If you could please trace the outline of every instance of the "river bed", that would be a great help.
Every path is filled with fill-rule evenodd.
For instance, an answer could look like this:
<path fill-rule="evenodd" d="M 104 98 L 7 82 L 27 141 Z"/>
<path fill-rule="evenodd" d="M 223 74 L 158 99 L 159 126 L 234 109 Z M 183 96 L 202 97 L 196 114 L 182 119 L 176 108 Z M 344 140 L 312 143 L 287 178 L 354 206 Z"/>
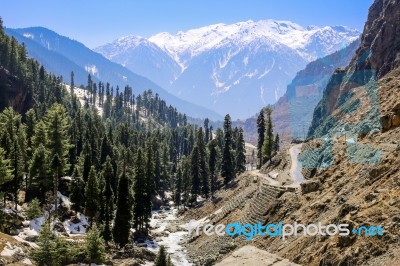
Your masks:
<path fill-rule="evenodd" d="M 184 224 L 179 220 L 177 215 L 178 211 L 176 208 L 172 207 L 169 209 L 161 210 L 157 211 L 153 211 L 152 217 L 150 223 L 151 228 L 151 233 L 154 237 L 154 241 L 146 241 L 147 248 L 155 252 L 158 252 L 160 246 L 163 245 L 166 249 L 167 253 L 170 255 L 172 263 L 177 266 L 188 266 L 193 264 L 188 261 L 188 255 L 184 244 L 188 237 L 188 233 Z"/>

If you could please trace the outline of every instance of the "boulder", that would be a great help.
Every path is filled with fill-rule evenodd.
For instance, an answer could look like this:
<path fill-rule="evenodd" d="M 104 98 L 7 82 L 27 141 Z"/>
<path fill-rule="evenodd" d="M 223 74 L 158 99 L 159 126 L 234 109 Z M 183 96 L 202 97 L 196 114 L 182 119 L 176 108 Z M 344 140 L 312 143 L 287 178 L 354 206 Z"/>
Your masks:
<path fill-rule="evenodd" d="M 0 229 L 4 232 L 11 235 L 15 235 L 18 234 L 18 229 L 22 229 L 23 227 L 23 221 L 25 220 L 23 216 L 17 212 L 14 211 L 9 209 L 3 209 L 1 215 L 0 213 L 1 219 Z"/>
<path fill-rule="evenodd" d="M 395 127 L 400 126 L 400 115 L 396 114 L 392 116 L 391 123 L 392 123 L 392 127 Z"/>
<path fill-rule="evenodd" d="M 302 183 L 301 184 L 301 188 L 302 194 L 305 194 L 313 192 L 318 191 L 321 185 L 320 181 L 318 180 L 308 180 Z"/>

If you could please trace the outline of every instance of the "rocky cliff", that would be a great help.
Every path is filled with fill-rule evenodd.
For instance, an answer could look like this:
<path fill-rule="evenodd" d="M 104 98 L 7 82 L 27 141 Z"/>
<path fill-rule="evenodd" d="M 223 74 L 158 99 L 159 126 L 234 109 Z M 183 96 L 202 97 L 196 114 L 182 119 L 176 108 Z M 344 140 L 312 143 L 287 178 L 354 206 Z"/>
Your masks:
<path fill-rule="evenodd" d="M 361 39 L 361 43 L 349 65 L 343 69 L 337 69 L 328 83 L 324 92 L 323 97 L 315 109 L 311 126 L 308 133 L 309 138 L 320 137 L 328 133 L 332 133 L 332 127 L 339 125 L 344 113 L 348 114 L 356 111 L 360 113 L 358 106 L 361 103 L 355 99 L 362 94 L 361 89 L 368 94 L 366 96 L 369 101 L 370 117 L 364 117 L 368 128 L 362 127 L 365 123 L 359 127 L 354 129 L 352 133 L 362 135 L 376 129 L 381 129 L 386 130 L 399 123 L 398 119 L 400 106 L 395 103 L 387 104 L 398 96 L 399 90 L 395 88 L 389 88 L 383 84 L 378 85 L 377 81 L 400 66 L 400 0 L 376 0 L 370 8 L 368 18 Z M 381 117 L 381 122 L 373 119 Z M 354 121 L 360 120 L 358 116 Z M 364 99 L 364 103 L 368 100 Z"/>

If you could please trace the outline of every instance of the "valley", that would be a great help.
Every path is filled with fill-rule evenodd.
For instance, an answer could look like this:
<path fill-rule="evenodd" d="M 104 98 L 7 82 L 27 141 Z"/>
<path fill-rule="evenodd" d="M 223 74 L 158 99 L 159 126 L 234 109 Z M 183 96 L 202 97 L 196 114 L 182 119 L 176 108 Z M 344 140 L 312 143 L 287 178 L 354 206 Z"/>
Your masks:
<path fill-rule="evenodd" d="M 372 0 L 362 32 L 347 26 L 328 26 L 325 8 L 297 6 L 301 23 L 276 19 L 240 20 L 223 23 L 190 23 L 178 32 L 164 19 L 169 13 L 154 15 L 154 25 L 137 23 L 143 28 L 161 24 L 143 37 L 136 34 L 122 35 L 118 28 L 110 35 L 107 27 L 131 19 L 121 12 L 111 21 L 93 5 L 82 22 L 95 15 L 105 20 L 92 43 L 105 43 L 106 36 L 126 36 L 92 49 L 80 42 L 43 27 L 5 27 L 0 17 L 0 265 L 75 266 L 81 265 L 104 266 L 198 266 L 259 265 L 282 266 L 398 266 L 400 259 L 400 72 L 400 0 Z M 320 19 L 319 26 L 301 26 L 306 13 Z M 333 11 L 335 4 L 328 1 L 323 4 L 332 9 L 332 16 L 351 24 L 349 19 Z M 111 15 L 120 3 L 114 3 L 107 6 Z M 148 14 L 143 9 L 138 8 L 132 15 Z M 358 5 L 362 3 L 347 2 L 346 7 Z M 133 32 L 132 24 L 123 31 Z M 354 20 L 362 15 L 354 13 Z"/>

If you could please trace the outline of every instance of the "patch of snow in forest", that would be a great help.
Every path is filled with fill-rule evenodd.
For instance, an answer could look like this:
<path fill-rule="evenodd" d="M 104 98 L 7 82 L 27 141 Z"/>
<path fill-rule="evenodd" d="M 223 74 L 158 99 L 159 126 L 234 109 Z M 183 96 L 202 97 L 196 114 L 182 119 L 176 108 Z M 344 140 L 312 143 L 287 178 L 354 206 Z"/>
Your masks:
<path fill-rule="evenodd" d="M 70 219 L 63 222 L 64 227 L 66 230 L 68 234 L 86 234 L 87 230 L 87 229 L 89 226 L 88 218 L 85 215 L 78 212 L 76 216 L 76 218 L 81 222 L 75 223 L 73 223 Z"/>
<path fill-rule="evenodd" d="M 22 249 L 20 247 L 16 247 L 12 246 L 8 241 L 6 244 L 6 245 L 0 255 L 3 256 L 11 257 L 16 253 L 24 253 Z"/>
<path fill-rule="evenodd" d="M 26 258 L 22 260 L 22 263 L 26 265 L 33 265 L 30 259 Z"/>
<path fill-rule="evenodd" d="M 57 194 L 58 199 L 61 200 L 63 206 L 67 207 L 69 210 L 71 207 L 72 203 L 68 197 L 61 194 L 62 193 L 58 191 Z"/>

